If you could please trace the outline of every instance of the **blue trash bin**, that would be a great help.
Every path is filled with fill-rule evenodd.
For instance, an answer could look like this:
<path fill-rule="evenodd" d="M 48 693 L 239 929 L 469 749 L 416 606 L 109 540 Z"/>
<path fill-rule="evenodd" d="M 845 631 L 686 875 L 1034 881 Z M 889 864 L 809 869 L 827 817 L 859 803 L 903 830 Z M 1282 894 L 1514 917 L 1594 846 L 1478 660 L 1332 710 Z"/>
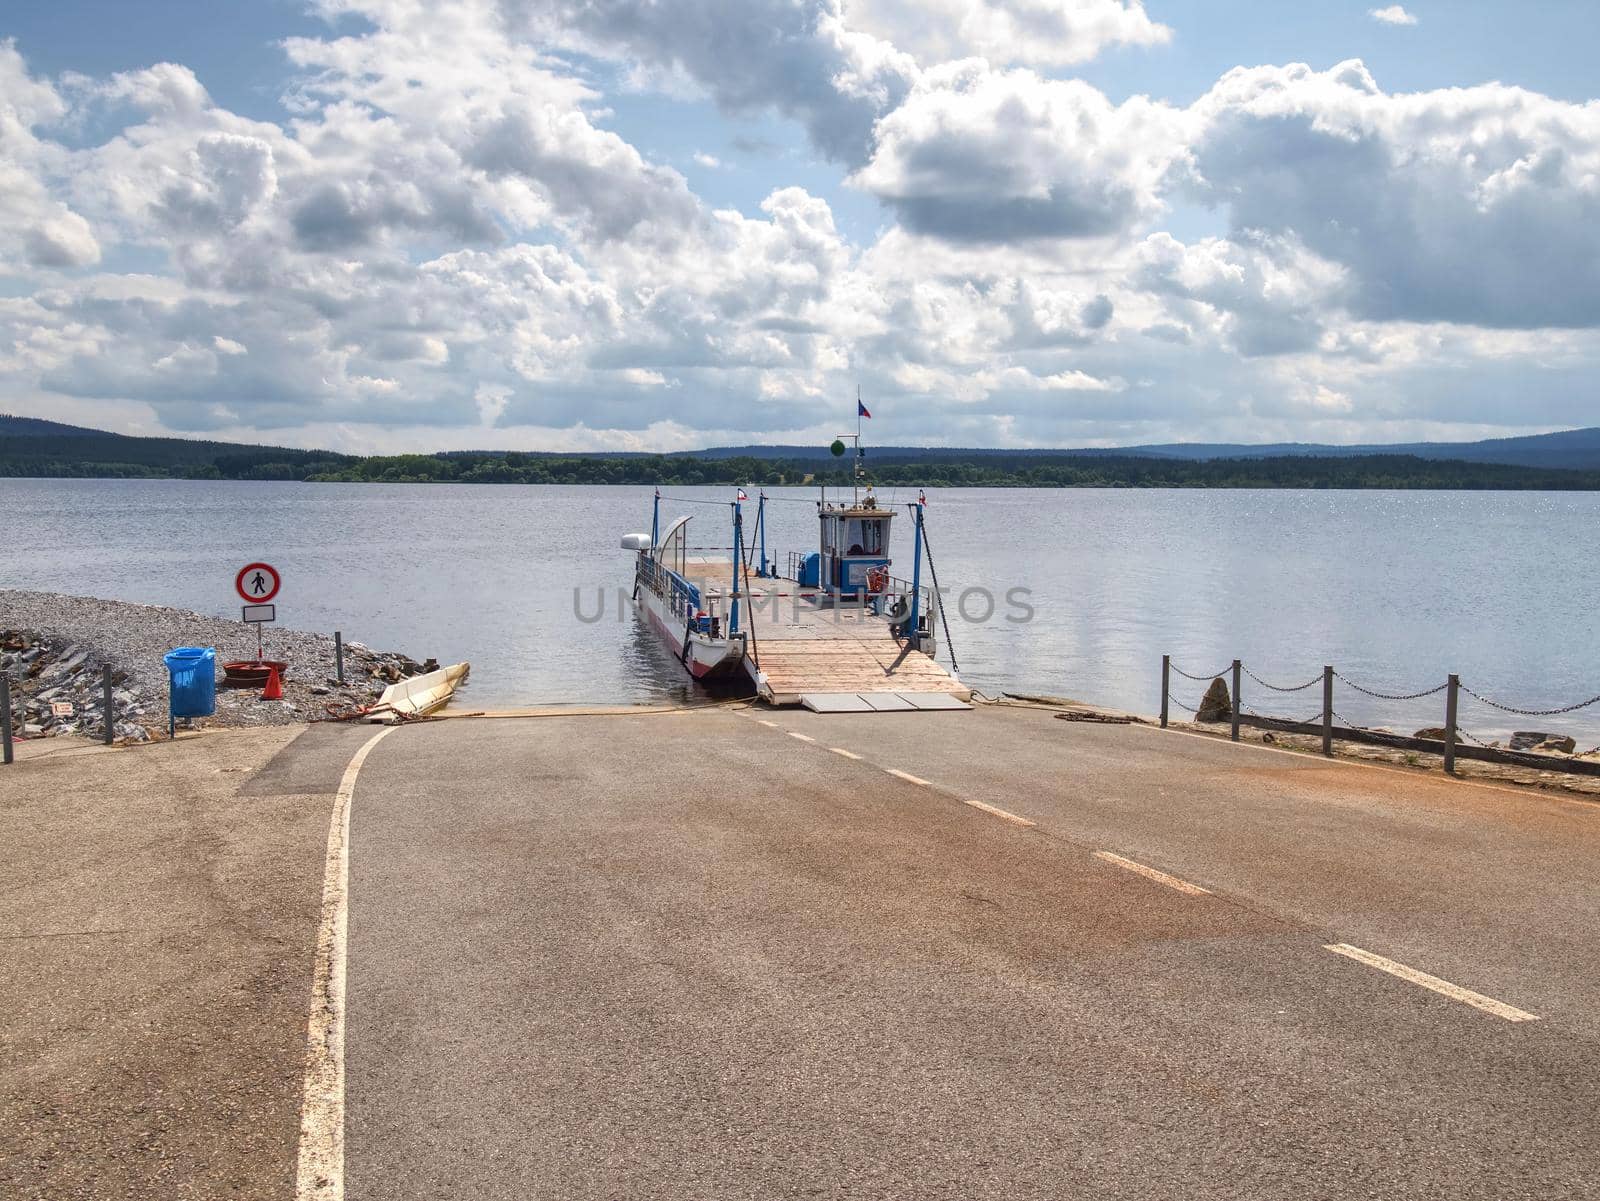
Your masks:
<path fill-rule="evenodd" d="M 169 671 L 169 703 L 171 716 L 187 718 L 211 716 L 215 711 L 215 648 L 180 647 L 166 653 L 162 658 Z"/>

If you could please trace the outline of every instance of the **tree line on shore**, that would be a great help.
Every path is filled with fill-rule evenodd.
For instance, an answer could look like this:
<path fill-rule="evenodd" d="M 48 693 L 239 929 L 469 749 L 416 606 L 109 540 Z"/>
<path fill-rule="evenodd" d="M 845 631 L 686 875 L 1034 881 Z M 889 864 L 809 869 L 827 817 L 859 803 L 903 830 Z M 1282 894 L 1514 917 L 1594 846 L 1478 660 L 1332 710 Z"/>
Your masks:
<path fill-rule="evenodd" d="M 145 449 L 130 455 L 128 442 L 175 442 L 167 439 L 119 439 L 108 436 L 102 446 L 97 439 L 7 439 L 0 447 L 0 476 L 260 480 L 367 483 L 472 483 L 699 486 L 708 485 L 849 485 L 850 461 L 638 455 L 556 455 L 513 452 L 460 452 L 362 457 L 282 448 L 245 448 L 216 443 L 187 443 L 169 454 Z M 906 487 L 1075 487 L 1600 490 L 1600 472 L 1428 459 L 1403 455 L 1190 460 L 1145 456 L 1009 456 L 990 453 L 972 460 L 894 461 L 871 466 L 870 477 L 878 485 Z"/>

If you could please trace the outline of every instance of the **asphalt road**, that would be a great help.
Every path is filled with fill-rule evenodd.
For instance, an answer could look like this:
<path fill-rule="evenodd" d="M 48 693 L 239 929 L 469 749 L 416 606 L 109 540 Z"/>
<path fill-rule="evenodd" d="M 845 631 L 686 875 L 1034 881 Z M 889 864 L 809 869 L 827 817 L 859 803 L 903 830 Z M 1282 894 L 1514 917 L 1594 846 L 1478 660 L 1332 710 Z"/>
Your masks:
<path fill-rule="evenodd" d="M 329 819 L 329 796 L 365 730 L 324 726 L 219 732 L 168 743 L 109 749 L 64 738 L 20 743 L 18 761 L 0 772 L 0 1198 L 56 1201 L 278 1199 L 292 1196 L 306 1047 L 307 1006 Z"/>
<path fill-rule="evenodd" d="M 1595 1197 L 1600 1170 L 1600 1068 L 1593 1003 L 1600 992 L 1600 806 L 1138 729 L 1070 723 L 1033 711 L 835 717 L 729 709 L 672 715 L 443 723 L 401 730 L 377 746 L 361 772 L 352 807 L 345 1184 L 349 1198 L 528 1198 Z M 1401 974 L 1324 948 L 1346 943 Z"/>

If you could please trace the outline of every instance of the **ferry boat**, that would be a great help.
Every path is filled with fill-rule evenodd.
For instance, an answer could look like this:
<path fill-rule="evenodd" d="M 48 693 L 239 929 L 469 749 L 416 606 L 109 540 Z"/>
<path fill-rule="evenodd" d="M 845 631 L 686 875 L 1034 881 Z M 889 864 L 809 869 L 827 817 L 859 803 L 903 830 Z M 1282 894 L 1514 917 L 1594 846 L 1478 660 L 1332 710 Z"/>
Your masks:
<path fill-rule="evenodd" d="M 971 692 L 936 660 L 937 589 L 923 587 L 925 497 L 905 506 L 912 523 L 912 566 L 909 580 L 892 574 L 890 550 L 895 507 L 881 504 L 864 478 L 857 433 L 855 484 L 848 499 L 830 499 L 825 487 L 815 502 L 819 539 L 815 550 L 789 553 L 785 571 L 766 552 L 766 493 L 758 494 L 753 530 L 746 536 L 746 493 L 740 488 L 728 503 L 731 543 L 725 558 L 718 548 L 697 547 L 688 541 L 692 516 L 680 516 L 661 526 L 662 493 L 656 489 L 650 532 L 625 535 L 620 545 L 635 555 L 634 601 L 656 635 L 692 676 L 704 682 L 745 680 L 768 703 L 861 711 L 963 707 Z M 833 445 L 842 454 L 843 434 Z"/>

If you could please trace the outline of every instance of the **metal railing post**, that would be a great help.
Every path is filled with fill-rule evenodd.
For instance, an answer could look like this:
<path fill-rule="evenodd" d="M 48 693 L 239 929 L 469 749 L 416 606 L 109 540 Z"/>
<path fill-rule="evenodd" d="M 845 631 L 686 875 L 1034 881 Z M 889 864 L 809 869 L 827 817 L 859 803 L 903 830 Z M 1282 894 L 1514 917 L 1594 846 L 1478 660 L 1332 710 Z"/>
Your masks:
<path fill-rule="evenodd" d="M 1334 668 L 1330 665 L 1325 665 L 1323 671 L 1323 680 L 1322 749 L 1325 756 L 1332 756 L 1333 726 L 1333 706 Z"/>
<path fill-rule="evenodd" d="M 342 638 L 342 632 L 336 630 L 335 635 L 336 669 L 336 681 L 341 685 L 345 684 L 344 665 L 344 652 Z"/>
<path fill-rule="evenodd" d="M 1161 681 L 1162 691 L 1160 709 L 1160 725 L 1163 729 L 1168 728 L 1169 720 L 1170 672 L 1170 655 L 1165 653 L 1162 657 L 1162 666 Z"/>
<path fill-rule="evenodd" d="M 1456 732 L 1458 709 L 1459 676 L 1451 673 L 1448 678 L 1445 729 L 1444 769 L 1445 773 L 1453 773 L 1455 768 Z"/>
<path fill-rule="evenodd" d="M 104 726 L 103 743 L 110 746 L 114 742 L 115 718 L 113 691 L 113 669 L 108 665 L 103 668 L 103 682 L 102 693 Z"/>
<path fill-rule="evenodd" d="M 1232 661 L 1232 689 L 1231 740 L 1237 742 L 1239 737 L 1241 706 L 1240 688 L 1241 670 L 1241 662 L 1238 658 Z"/>
<path fill-rule="evenodd" d="M 12 709 L 9 676 L 0 671 L 0 763 L 11 764 L 13 760 Z"/>

